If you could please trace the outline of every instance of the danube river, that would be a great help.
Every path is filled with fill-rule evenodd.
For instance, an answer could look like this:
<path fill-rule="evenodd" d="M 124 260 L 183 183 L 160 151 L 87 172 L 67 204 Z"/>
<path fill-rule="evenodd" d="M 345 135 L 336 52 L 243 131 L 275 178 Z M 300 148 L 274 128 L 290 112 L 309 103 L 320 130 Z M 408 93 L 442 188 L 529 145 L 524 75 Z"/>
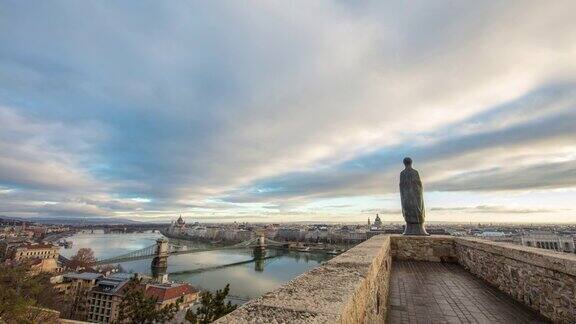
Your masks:
<path fill-rule="evenodd" d="M 225 251 L 213 251 L 172 256 L 168 260 L 168 271 L 170 280 L 187 282 L 200 289 L 216 290 L 224 287 L 225 283 L 230 283 L 232 300 L 238 304 L 259 296 L 278 287 L 289 280 L 329 259 L 330 255 L 301 252 L 279 252 L 269 249 L 267 256 L 271 257 L 258 263 L 254 262 L 241 263 L 244 261 L 249 261 L 253 259 L 250 250 L 229 250 Z M 158 238 L 163 236 L 159 233 L 105 234 L 101 232 L 91 233 L 79 233 L 65 239 L 73 241 L 73 248 L 67 249 L 62 248 L 59 253 L 68 258 L 81 248 L 92 248 L 97 259 L 103 259 L 124 254 L 153 245 Z M 125 271 L 151 274 L 150 264 L 151 259 L 120 263 Z M 199 243 L 170 239 L 171 244 L 196 248 L 206 246 Z M 226 266 L 235 263 L 240 263 L 236 265 Z"/>

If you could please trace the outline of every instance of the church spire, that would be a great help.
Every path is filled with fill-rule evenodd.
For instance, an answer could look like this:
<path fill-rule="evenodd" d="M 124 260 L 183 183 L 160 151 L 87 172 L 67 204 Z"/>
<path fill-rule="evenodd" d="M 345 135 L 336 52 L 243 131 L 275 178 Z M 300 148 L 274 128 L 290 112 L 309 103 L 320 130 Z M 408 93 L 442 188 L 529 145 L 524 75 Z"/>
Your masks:
<path fill-rule="evenodd" d="M 376 214 L 376 217 L 374 222 L 374 226 L 377 226 L 375 227 L 380 228 L 382 226 L 382 222 L 378 214 Z"/>

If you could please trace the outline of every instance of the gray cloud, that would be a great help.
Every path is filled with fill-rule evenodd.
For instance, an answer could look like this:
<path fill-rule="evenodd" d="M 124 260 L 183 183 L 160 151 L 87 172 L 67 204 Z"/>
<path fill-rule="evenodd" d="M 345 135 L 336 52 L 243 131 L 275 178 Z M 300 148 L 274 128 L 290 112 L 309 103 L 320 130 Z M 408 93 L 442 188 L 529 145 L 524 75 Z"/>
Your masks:
<path fill-rule="evenodd" d="M 567 211 L 564 209 L 540 208 L 517 208 L 504 206 L 478 205 L 480 206 L 468 207 L 438 207 L 430 208 L 430 211 L 435 212 L 455 212 L 478 213 L 503 214 L 519 214 L 552 213 L 562 211 Z"/>
<path fill-rule="evenodd" d="M 546 189 L 572 187 L 576 186 L 576 160 L 554 163 L 545 163 L 511 170 L 504 167 L 495 169 L 464 173 L 454 177 L 433 183 L 430 187 L 431 190 L 446 191 L 459 191 L 463 190 L 470 191 L 520 190 L 531 189 Z"/>
<path fill-rule="evenodd" d="M 516 104 L 512 110 L 508 105 L 505 109 L 498 108 L 491 114 L 483 114 L 462 123 L 478 125 L 475 132 L 454 135 L 448 134 L 421 134 L 429 141 L 424 144 L 418 143 L 386 148 L 324 169 L 292 173 L 257 183 L 252 187 L 232 192 L 227 199 L 238 202 L 256 199 L 266 200 L 281 197 L 327 197 L 392 193 L 397 191 L 398 174 L 401 169 L 401 160 L 406 155 L 412 155 L 421 171 L 427 190 L 437 191 L 510 190 L 524 190 L 540 188 L 560 188 L 576 186 L 573 168 L 574 160 L 555 162 L 549 158 L 566 158 L 576 145 L 573 126 L 576 121 L 576 98 L 570 86 L 563 91 L 538 91 L 532 96 L 518 98 L 519 102 L 533 102 L 534 97 L 545 96 L 538 106 L 540 113 L 539 117 L 497 127 L 483 127 L 483 123 L 490 125 L 512 111 L 520 118 L 533 110 L 532 105 Z M 459 125 L 448 125 L 447 129 L 459 128 Z M 541 114 L 547 109 L 552 110 L 550 114 Z M 531 159 L 539 162 L 525 165 Z"/>
<path fill-rule="evenodd" d="M 239 212 L 245 203 L 260 203 L 288 212 L 293 207 L 325 197 L 383 194 L 396 191 L 397 164 L 405 153 L 415 156 L 430 190 L 485 190 L 487 183 L 476 174 L 504 182 L 493 189 L 530 189 L 539 183 L 519 181 L 519 170 L 538 173 L 545 188 L 573 186 L 570 167 L 550 173 L 537 168 L 576 158 L 568 153 L 573 142 L 574 104 L 573 80 L 576 64 L 573 59 L 576 26 L 570 13 L 576 9 L 570 0 L 542 5 L 539 1 L 462 3 L 421 1 L 408 5 L 377 1 L 356 4 L 327 1 L 278 3 L 239 3 L 143 2 L 126 4 L 86 1 L 79 3 L 45 3 L 5 2 L 0 5 L 0 114 L 0 186 L 29 191 L 29 195 L 62 203 L 74 201 L 96 214 L 132 212 L 136 216 L 151 212 L 176 213 L 180 210 Z M 150 203 L 134 203 L 130 198 L 150 199 Z"/>

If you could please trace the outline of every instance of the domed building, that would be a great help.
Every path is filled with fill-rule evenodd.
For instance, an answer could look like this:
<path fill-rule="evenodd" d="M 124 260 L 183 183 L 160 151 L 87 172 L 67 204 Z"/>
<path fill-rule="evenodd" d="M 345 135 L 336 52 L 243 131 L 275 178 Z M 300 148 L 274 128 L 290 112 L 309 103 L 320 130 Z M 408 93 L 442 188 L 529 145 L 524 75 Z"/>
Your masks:
<path fill-rule="evenodd" d="M 382 226 L 382 222 L 378 214 L 377 214 L 373 224 L 377 229 L 380 229 Z"/>
<path fill-rule="evenodd" d="M 186 224 L 181 215 L 180 215 L 178 219 L 176 221 L 172 222 L 170 226 L 169 231 L 170 234 L 181 235 L 186 234 L 187 229 Z"/>

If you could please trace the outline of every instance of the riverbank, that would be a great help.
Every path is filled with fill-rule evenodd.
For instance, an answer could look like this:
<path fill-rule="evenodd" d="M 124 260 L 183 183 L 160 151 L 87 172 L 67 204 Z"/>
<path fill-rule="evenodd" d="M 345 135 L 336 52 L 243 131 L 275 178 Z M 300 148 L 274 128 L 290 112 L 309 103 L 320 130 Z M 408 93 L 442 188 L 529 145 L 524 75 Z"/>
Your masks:
<path fill-rule="evenodd" d="M 76 233 L 75 229 L 70 231 L 63 232 L 51 234 L 46 235 L 41 241 L 47 243 L 53 243 L 58 241 L 61 239 L 65 238 L 70 237 L 76 234 Z"/>
<path fill-rule="evenodd" d="M 355 245 L 342 245 L 331 243 L 312 243 L 292 241 L 287 241 L 284 250 L 305 253 L 316 253 L 336 255 L 344 252 Z M 226 245 L 240 243 L 237 241 L 222 241 L 215 242 L 205 239 L 184 235 L 170 233 L 164 229 L 158 231 L 167 238 L 191 242 L 198 243 L 206 243 L 214 245 Z"/>

